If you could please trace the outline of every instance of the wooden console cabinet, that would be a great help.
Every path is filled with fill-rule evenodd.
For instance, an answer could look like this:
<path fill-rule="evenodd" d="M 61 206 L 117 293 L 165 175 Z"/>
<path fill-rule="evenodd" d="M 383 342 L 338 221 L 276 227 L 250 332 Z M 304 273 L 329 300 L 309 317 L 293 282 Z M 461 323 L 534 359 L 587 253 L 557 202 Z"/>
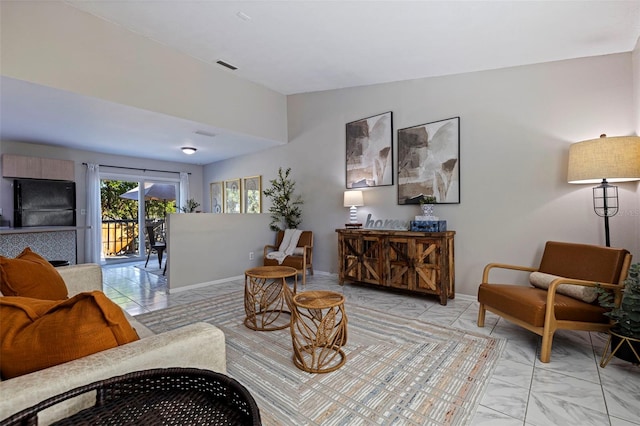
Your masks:
<path fill-rule="evenodd" d="M 424 232 L 358 229 L 337 229 L 338 236 L 339 282 L 342 286 L 345 280 L 372 284 L 424 294 L 438 295 L 441 305 L 446 305 L 448 298 L 454 299 L 455 293 L 454 254 L 454 231 L 438 232 Z"/>

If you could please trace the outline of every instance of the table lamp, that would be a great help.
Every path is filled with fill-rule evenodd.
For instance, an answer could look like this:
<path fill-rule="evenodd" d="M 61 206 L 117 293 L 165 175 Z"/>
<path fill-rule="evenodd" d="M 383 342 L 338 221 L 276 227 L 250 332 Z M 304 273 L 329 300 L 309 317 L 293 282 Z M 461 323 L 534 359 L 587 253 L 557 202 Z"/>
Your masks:
<path fill-rule="evenodd" d="M 357 206 L 363 206 L 363 194 L 361 190 L 357 190 L 344 191 L 344 207 L 350 207 L 350 223 L 345 226 L 352 228 L 358 228 L 363 225 L 357 222 Z"/>
<path fill-rule="evenodd" d="M 594 210 L 597 215 L 604 218 L 606 246 L 610 247 L 609 219 L 618 213 L 618 187 L 609 183 L 640 180 L 640 137 L 628 136 L 624 137 L 608 137 L 603 133 L 598 139 L 588 140 L 572 144 L 569 149 L 568 182 L 574 184 L 601 183 L 593 189 L 593 198 Z"/>

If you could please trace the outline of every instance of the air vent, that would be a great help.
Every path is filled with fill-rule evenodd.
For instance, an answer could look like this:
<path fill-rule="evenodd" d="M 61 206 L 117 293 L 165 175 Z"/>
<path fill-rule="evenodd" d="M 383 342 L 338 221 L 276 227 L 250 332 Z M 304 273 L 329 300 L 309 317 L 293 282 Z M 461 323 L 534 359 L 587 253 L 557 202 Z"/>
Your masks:
<path fill-rule="evenodd" d="M 227 68 L 231 70 L 237 70 L 237 67 L 234 66 L 230 64 L 220 60 L 216 62 L 216 63 Z"/>
<path fill-rule="evenodd" d="M 196 134 L 208 137 L 215 137 L 216 135 L 216 134 L 211 132 L 200 130 L 195 131 L 195 135 Z"/>

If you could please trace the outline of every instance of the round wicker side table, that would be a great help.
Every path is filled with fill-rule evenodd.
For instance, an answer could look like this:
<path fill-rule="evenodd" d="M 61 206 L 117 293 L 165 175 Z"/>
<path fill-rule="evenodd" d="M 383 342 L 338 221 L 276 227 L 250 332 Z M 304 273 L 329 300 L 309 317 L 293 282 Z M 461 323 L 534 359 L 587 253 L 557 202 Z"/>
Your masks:
<path fill-rule="evenodd" d="M 290 326 L 290 313 L 286 308 L 288 294 L 290 290 L 286 282 L 286 278 L 294 276 L 293 294 L 297 293 L 297 272 L 295 268 L 283 266 L 260 266 L 245 271 L 245 278 L 244 301 L 246 317 L 244 323 L 246 327 L 259 331 L 270 331 L 283 329 Z M 282 319 L 282 314 L 287 314 L 286 321 Z"/>
<path fill-rule="evenodd" d="M 344 306 L 344 296 L 340 293 L 329 291 L 306 291 L 292 296 L 291 331 L 293 350 L 293 362 L 300 369 L 312 373 L 326 373 L 334 371 L 341 367 L 346 361 L 346 356 L 341 347 L 347 342 L 347 317 Z"/>

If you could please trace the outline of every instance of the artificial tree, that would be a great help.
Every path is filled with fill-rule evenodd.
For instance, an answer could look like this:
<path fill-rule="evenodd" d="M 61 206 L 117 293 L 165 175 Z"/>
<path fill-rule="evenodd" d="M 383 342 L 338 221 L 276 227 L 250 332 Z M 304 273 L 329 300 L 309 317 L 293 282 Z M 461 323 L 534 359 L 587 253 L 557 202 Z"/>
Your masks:
<path fill-rule="evenodd" d="M 292 168 L 288 168 L 284 172 L 281 166 L 278 171 L 278 177 L 270 181 L 271 187 L 263 191 L 264 195 L 270 199 L 272 204 L 269 210 L 271 217 L 270 229 L 276 232 L 287 228 L 292 229 L 296 228 L 302 222 L 301 215 L 302 212 L 300 207 L 303 203 L 301 196 L 294 193 L 295 187 L 295 183 L 289 176 Z"/>

